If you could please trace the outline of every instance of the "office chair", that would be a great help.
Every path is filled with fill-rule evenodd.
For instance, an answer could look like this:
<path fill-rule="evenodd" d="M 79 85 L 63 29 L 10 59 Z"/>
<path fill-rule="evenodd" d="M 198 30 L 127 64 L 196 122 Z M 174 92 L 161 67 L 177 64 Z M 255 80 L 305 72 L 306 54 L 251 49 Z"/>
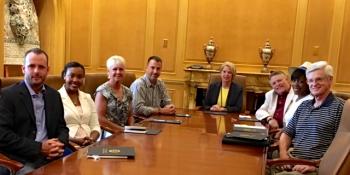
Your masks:
<path fill-rule="evenodd" d="M 12 160 L 6 156 L 2 154 L 0 154 L 0 166 L 1 166 L 9 170 L 10 174 L 14 174 L 24 166 L 23 164 L 14 160 Z"/>

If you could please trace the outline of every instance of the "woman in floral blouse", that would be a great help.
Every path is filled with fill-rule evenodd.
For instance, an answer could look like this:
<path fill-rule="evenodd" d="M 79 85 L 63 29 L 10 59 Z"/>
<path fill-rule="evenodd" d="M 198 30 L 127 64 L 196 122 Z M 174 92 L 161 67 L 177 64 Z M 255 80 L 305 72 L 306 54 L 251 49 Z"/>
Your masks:
<path fill-rule="evenodd" d="M 122 83 L 125 73 L 125 61 L 123 57 L 119 56 L 112 56 L 107 60 L 106 64 L 108 72 L 108 81 L 104 83 L 97 88 L 96 93 L 95 101 L 99 118 L 99 121 L 102 126 L 106 126 L 111 129 L 116 131 L 119 130 L 123 130 L 123 126 L 130 125 L 133 123 L 133 119 L 131 115 L 131 108 L 132 96 L 131 92 L 128 87 L 124 86 Z"/>

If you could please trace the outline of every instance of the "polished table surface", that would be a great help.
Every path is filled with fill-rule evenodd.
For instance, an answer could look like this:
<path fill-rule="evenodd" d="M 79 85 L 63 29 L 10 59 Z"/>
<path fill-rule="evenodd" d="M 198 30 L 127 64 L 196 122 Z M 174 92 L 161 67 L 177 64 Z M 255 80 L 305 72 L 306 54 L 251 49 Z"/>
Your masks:
<path fill-rule="evenodd" d="M 102 159 L 96 160 L 87 158 L 87 148 L 84 148 L 64 158 L 52 162 L 31 173 L 36 175 L 47 174 L 53 175 L 57 174 L 92 175 L 114 175 L 118 174 L 133 175 L 159 175 L 169 174 L 190 175 L 194 174 L 205 175 L 245 174 L 247 175 L 264 174 L 266 157 L 266 148 L 255 147 L 240 145 L 226 145 L 221 143 L 223 135 L 226 131 L 231 131 L 232 127 L 232 122 L 238 122 L 238 114 L 220 115 L 214 115 L 206 114 L 201 111 L 185 110 L 178 109 L 177 112 L 183 112 L 192 114 L 191 118 L 176 117 L 176 119 L 182 120 L 182 125 L 144 122 L 145 126 L 162 130 L 158 135 L 150 135 L 127 133 L 117 133 L 108 138 L 96 143 L 95 145 L 105 145 L 126 146 L 135 147 L 135 159 Z M 175 116 L 154 116 L 154 118 L 169 119 L 175 119 Z M 255 122 L 243 122 L 251 125 Z"/>

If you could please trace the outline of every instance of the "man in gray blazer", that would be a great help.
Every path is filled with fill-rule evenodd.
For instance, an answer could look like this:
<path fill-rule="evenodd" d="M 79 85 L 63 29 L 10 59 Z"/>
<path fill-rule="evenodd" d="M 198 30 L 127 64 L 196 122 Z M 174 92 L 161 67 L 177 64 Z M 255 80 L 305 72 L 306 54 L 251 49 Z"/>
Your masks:
<path fill-rule="evenodd" d="M 19 83 L 13 85 L 2 89 L 0 99 L 0 152 L 12 159 L 23 163 L 24 167 L 17 174 L 25 174 L 53 160 L 62 156 L 64 151 L 64 145 L 68 144 L 68 129 L 65 122 L 62 102 L 59 93 L 55 90 L 44 84 L 49 69 L 48 64 L 48 56 L 44 51 L 38 48 L 34 48 L 26 52 L 22 69 L 24 76 L 24 80 Z"/>

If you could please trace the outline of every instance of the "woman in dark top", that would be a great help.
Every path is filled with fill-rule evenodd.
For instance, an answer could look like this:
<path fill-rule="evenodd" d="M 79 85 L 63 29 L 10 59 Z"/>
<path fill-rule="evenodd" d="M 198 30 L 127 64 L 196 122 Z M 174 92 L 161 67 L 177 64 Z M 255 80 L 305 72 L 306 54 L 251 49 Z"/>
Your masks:
<path fill-rule="evenodd" d="M 243 99 L 243 91 L 242 87 L 238 84 L 231 81 L 235 78 L 236 72 L 235 65 L 230 62 L 224 62 L 220 68 L 220 73 L 221 81 L 211 83 L 208 88 L 205 100 L 204 106 L 206 110 L 215 111 L 236 112 L 240 112 L 242 107 Z"/>

